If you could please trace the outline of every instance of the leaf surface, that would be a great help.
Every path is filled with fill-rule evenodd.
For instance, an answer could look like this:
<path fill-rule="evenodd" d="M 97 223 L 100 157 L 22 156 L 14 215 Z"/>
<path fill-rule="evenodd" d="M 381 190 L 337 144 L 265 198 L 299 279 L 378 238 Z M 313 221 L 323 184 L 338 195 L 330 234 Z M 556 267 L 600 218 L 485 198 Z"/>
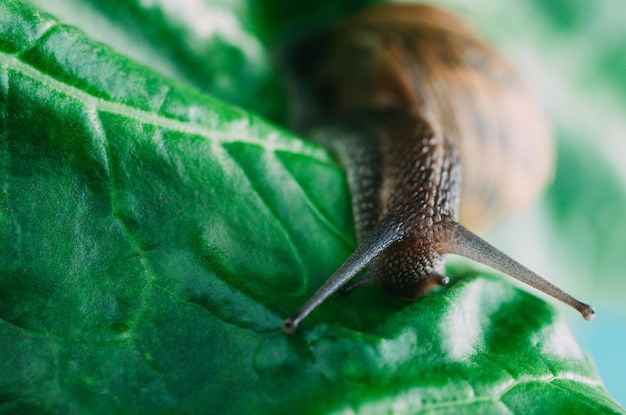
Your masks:
<path fill-rule="evenodd" d="M 81 32 L 16 0 L 0 3 L 0 303 L 0 413 L 153 413 L 272 413 L 286 408 L 303 413 L 358 413 L 561 412 L 583 408 L 586 412 L 625 413 L 603 388 L 590 361 L 549 305 L 500 278 L 457 269 L 451 287 L 409 305 L 368 288 L 346 298 L 332 298 L 303 324 L 301 332 L 289 337 L 280 330 L 281 319 L 299 306 L 354 248 L 349 202 L 342 171 L 323 150 L 245 112 L 169 80 L 91 40 Z"/>

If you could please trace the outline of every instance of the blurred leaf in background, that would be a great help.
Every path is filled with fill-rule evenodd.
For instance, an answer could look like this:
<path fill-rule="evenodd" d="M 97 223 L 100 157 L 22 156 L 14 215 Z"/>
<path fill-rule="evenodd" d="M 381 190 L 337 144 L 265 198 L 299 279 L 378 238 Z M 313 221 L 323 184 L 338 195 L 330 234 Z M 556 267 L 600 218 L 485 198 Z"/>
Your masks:
<path fill-rule="evenodd" d="M 97 44 L 71 28 L 56 27 L 47 15 L 20 13 L 28 8 L 18 1 L 5 1 L 0 18 L 4 107 L 2 161 L 4 194 L 0 222 L 5 226 L 0 287 L 4 355 L 0 368 L 0 412 L 205 413 L 208 405 L 223 412 L 272 410 L 292 403 L 307 412 L 394 409 L 401 413 L 470 410 L 527 412 L 531 401 L 538 412 L 581 410 L 623 412 L 604 391 L 589 360 L 548 305 L 511 287 L 509 280 L 470 274 L 447 290 L 405 307 L 373 290 L 329 301 L 301 337 L 286 337 L 279 331 L 280 317 L 292 310 L 337 266 L 353 246 L 347 196 L 341 170 L 323 151 L 249 114 L 207 97 L 203 92 L 277 120 L 284 120 L 285 104 L 270 56 L 271 46 L 295 31 L 335 19 L 368 2 L 216 1 L 39 1 L 39 6 L 137 60 L 190 87 L 171 82 Z M 434 2 L 455 9 L 522 68 L 547 104 L 559 138 L 559 170 L 553 187 L 536 207 L 513 217 L 489 237 L 522 261 L 572 292 L 586 292 L 599 311 L 599 318 L 578 328 L 611 392 L 623 403 L 624 359 L 617 345 L 624 344 L 624 306 L 619 300 L 625 222 L 624 169 L 619 150 L 624 92 L 618 39 L 626 38 L 616 1 L 596 5 L 583 2 L 526 2 L 513 5 L 500 1 L 475 2 L 454 0 Z M 599 136 L 609 144 L 598 147 Z"/>

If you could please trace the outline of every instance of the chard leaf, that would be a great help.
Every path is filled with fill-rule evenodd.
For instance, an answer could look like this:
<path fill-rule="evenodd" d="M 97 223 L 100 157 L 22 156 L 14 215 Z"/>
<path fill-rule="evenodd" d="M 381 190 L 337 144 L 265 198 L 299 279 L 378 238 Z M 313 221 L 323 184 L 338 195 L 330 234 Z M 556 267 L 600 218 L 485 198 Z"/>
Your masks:
<path fill-rule="evenodd" d="M 306 413 L 551 413 L 582 412 L 625 413 L 605 390 L 590 361 L 548 303 L 510 285 L 506 279 L 456 268 L 451 286 L 410 305 L 384 295 L 376 289 L 364 289 L 347 298 L 332 298 L 306 321 L 297 335 L 287 336 L 280 329 L 281 318 L 296 309 L 344 259 L 354 247 L 348 197 L 341 168 L 322 150 L 255 116 L 167 79 L 18 0 L 6 0 L 0 4 L 0 413 L 74 414 L 105 413 L 112 414 Z"/>

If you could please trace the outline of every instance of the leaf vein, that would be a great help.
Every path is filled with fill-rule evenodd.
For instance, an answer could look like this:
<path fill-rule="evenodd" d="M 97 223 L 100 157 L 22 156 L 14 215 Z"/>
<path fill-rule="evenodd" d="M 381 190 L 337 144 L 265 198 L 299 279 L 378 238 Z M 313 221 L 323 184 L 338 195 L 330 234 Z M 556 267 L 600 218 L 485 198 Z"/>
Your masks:
<path fill-rule="evenodd" d="M 67 84 L 40 70 L 22 61 L 18 57 L 4 53 L 0 53 L 0 62 L 25 75 L 40 82 L 47 87 L 74 98 L 83 103 L 87 107 L 137 120 L 139 122 L 191 135 L 196 135 L 217 143 L 240 143 L 258 145 L 270 151 L 278 150 L 290 153 L 306 156 L 324 163 L 331 163 L 327 152 L 321 148 L 296 138 L 282 139 L 268 139 L 260 138 L 259 134 L 245 136 L 241 134 L 241 123 L 236 121 L 219 127 L 223 130 L 219 131 L 213 127 L 200 124 L 191 120 L 182 121 L 163 115 L 137 108 L 127 104 L 107 100 L 101 97 L 97 97 L 75 86 Z M 247 116 L 260 126 L 264 124 L 262 120 L 247 114 Z M 242 115 L 246 113 L 242 111 Z"/>
<path fill-rule="evenodd" d="M 0 322 L 4 322 L 7 325 L 14 328 L 21 332 L 24 332 L 30 335 L 36 335 L 38 336 L 54 338 L 55 340 L 59 340 L 53 334 L 45 332 L 21 325 L 14 321 L 12 321 L 5 317 L 0 314 Z"/>
<path fill-rule="evenodd" d="M 246 170 L 236 158 L 231 156 L 227 149 L 222 147 L 227 156 L 227 159 L 232 161 L 237 169 L 242 173 L 251 189 L 262 202 L 275 222 L 283 231 L 290 250 L 294 252 L 297 259 L 299 268 L 306 272 L 306 268 L 303 261 L 301 253 L 293 239 L 293 235 L 280 218 L 270 202 L 263 196 L 262 192 L 252 179 Z M 275 156 L 272 152 L 271 154 Z"/>
<path fill-rule="evenodd" d="M 147 299 L 150 293 L 152 285 L 151 284 L 156 278 L 138 238 L 132 233 L 121 212 L 122 210 L 117 193 L 114 169 L 114 162 L 111 155 L 110 144 L 97 111 L 91 111 L 89 119 L 98 137 L 98 143 L 106 158 L 107 175 L 109 186 L 111 209 L 111 216 L 119 222 L 123 231 L 132 247 L 133 247 L 147 279 L 140 292 L 138 300 L 138 306 L 133 315 L 128 322 L 129 329 L 120 335 L 120 338 L 124 338 L 130 334 L 135 328 L 144 313 L 148 302 Z"/>
<path fill-rule="evenodd" d="M 0 116 L 0 171 L 3 172 L 2 177 L 3 178 L 1 191 L 8 196 L 9 178 L 9 160 L 8 137 L 9 133 L 8 129 L 9 109 L 9 86 L 10 88 L 8 65 L 0 65 L 0 91 L 2 92 L 3 102 L 1 103 L 3 112 Z"/>
<path fill-rule="evenodd" d="M 170 290 L 157 282 L 151 283 L 158 289 L 172 298 L 183 303 L 202 310 L 210 314 L 224 323 L 243 330 L 247 330 L 259 334 L 278 331 L 278 326 L 275 328 L 260 330 L 256 328 L 242 324 L 236 320 L 232 319 L 224 319 L 223 316 L 218 315 L 212 310 L 192 300 L 186 298 Z M 280 320 L 278 316 L 276 320 Z M 257 300 L 251 299 L 253 301 Z"/>
<path fill-rule="evenodd" d="M 20 56 L 26 53 L 33 48 L 45 37 L 55 28 L 62 25 L 58 22 L 49 20 L 41 25 L 41 32 L 37 34 L 35 38 L 31 39 L 29 43 L 21 50 L 16 52 L 16 56 Z"/>
<path fill-rule="evenodd" d="M 338 228 L 335 225 L 323 212 L 315 201 L 315 199 L 310 196 L 306 190 L 297 179 L 294 174 L 285 164 L 278 154 L 276 158 L 284 170 L 291 178 L 305 197 L 305 202 L 311 211 L 322 221 L 329 231 L 340 239 L 344 244 L 352 249 L 356 248 L 354 241 L 350 238 L 346 237 L 344 233 Z"/>

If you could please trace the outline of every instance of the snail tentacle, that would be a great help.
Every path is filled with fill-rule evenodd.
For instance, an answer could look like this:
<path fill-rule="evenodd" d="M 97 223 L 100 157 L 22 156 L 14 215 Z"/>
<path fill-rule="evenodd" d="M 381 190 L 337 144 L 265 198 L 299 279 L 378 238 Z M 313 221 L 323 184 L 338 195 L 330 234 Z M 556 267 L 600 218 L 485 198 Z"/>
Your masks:
<path fill-rule="evenodd" d="M 590 320 L 596 315 L 593 307 L 578 300 L 513 259 L 488 243 L 458 223 L 450 223 L 448 230 L 448 235 L 440 248 L 442 253 L 456 254 L 486 265 L 522 282 L 576 309 L 586 320 Z"/>
<path fill-rule="evenodd" d="M 388 225 L 384 220 L 376 226 L 368 238 L 352 254 L 343 264 L 317 291 L 300 309 L 297 313 L 283 321 L 283 329 L 289 333 L 295 331 L 300 322 L 305 318 L 320 304 L 358 274 L 362 270 L 373 260 L 383 252 L 391 245 L 398 240 L 399 236 L 398 229 Z"/>

